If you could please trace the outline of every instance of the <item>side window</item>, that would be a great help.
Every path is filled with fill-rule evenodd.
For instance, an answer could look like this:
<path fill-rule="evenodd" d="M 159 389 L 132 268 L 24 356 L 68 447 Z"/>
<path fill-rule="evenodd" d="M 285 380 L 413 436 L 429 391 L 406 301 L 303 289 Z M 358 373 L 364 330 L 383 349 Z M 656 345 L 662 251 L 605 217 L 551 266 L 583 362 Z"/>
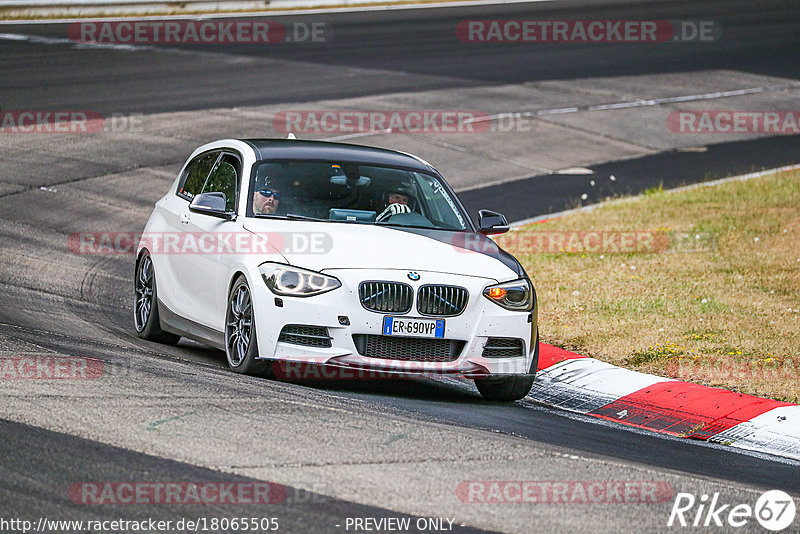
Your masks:
<path fill-rule="evenodd" d="M 213 151 L 213 152 L 202 154 L 189 163 L 184 174 L 183 181 L 178 188 L 177 192 L 178 196 L 185 198 L 190 201 L 198 194 L 202 192 L 203 187 L 210 172 L 219 155 L 220 151 Z"/>
<path fill-rule="evenodd" d="M 225 194 L 226 198 L 226 211 L 236 211 L 236 197 L 240 164 L 237 158 L 229 154 L 224 154 L 214 166 L 206 181 L 205 185 L 202 189 L 202 193 L 217 192 L 221 192 Z"/>

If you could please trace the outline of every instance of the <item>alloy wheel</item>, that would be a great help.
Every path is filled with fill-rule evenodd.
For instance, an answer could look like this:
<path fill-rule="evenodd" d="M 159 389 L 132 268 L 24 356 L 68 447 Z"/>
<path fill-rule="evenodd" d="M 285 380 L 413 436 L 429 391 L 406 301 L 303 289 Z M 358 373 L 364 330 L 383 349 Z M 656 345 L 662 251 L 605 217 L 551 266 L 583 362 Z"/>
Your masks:
<path fill-rule="evenodd" d="M 144 256 L 141 260 L 138 267 L 135 280 L 135 307 L 134 311 L 135 319 L 135 325 L 138 332 L 142 332 L 145 328 L 150 317 L 153 303 L 154 284 L 153 277 L 153 266 L 151 256 Z"/>
<path fill-rule="evenodd" d="M 246 357 L 249 347 L 251 338 L 252 316 L 252 302 L 248 286 L 243 284 L 237 287 L 231 295 L 226 323 L 226 345 L 228 357 L 232 366 L 239 366 Z"/>

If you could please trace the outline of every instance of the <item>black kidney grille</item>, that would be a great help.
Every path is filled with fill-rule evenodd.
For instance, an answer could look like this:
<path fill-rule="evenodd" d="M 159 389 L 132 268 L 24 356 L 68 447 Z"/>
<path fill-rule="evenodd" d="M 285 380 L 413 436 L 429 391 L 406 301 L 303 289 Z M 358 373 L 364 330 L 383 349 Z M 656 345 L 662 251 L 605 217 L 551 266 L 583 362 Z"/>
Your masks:
<path fill-rule="evenodd" d="M 359 354 L 366 357 L 375 358 L 408 361 L 439 362 L 448 362 L 455 361 L 459 356 L 466 342 L 455 340 L 398 337 L 362 334 L 354 334 L 353 339 Z"/>
<path fill-rule="evenodd" d="M 367 281 L 361 283 L 359 287 L 359 298 L 363 307 L 371 311 L 380 312 L 405 313 L 411 309 L 413 300 L 413 292 L 412 287 L 404 283 L 380 281 Z"/>
<path fill-rule="evenodd" d="M 524 356 L 523 340 L 515 338 L 506 338 L 490 337 L 483 349 L 482 357 L 489 358 L 503 358 Z"/>
<path fill-rule="evenodd" d="M 456 286 L 436 285 L 424 285 L 419 290 L 417 300 L 417 309 L 420 314 L 431 316 L 453 316 L 458 315 L 463 312 L 468 301 L 468 292 L 465 288 Z"/>
<path fill-rule="evenodd" d="M 306 325 L 287 325 L 281 330 L 278 341 L 288 343 L 300 345 L 320 347 L 332 347 L 331 338 L 326 327 Z"/>

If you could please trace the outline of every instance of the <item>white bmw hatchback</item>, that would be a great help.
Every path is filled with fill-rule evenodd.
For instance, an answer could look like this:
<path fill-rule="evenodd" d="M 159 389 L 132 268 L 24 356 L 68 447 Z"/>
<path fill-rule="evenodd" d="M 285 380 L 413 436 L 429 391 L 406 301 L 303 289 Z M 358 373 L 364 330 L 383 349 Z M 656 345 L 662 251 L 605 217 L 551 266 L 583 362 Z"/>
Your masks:
<path fill-rule="evenodd" d="M 485 399 L 509 401 L 524 397 L 532 386 L 538 361 L 537 299 L 533 284 L 518 261 L 485 236 L 509 230 L 503 215 L 481 209 L 476 228 L 447 182 L 431 165 L 412 155 L 378 148 L 323 142 L 269 139 L 263 140 L 222 140 L 202 146 L 191 155 L 168 193 L 157 202 L 138 246 L 135 273 L 134 324 L 140 338 L 174 344 L 183 336 L 225 350 L 229 367 L 237 373 L 271 376 L 277 365 L 321 365 L 343 369 L 394 374 L 449 374 L 472 378 Z"/>

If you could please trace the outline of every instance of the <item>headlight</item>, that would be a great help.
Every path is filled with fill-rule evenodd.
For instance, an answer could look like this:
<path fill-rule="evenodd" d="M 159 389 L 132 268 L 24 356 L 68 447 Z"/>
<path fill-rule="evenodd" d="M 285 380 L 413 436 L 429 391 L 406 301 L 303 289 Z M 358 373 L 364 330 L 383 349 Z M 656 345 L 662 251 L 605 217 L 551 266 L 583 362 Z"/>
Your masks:
<path fill-rule="evenodd" d="M 277 295 L 286 296 L 306 297 L 321 294 L 335 289 L 341 286 L 341 282 L 337 278 L 313 271 L 298 268 L 278 263 L 266 263 L 259 266 L 259 270 L 268 288 Z"/>
<path fill-rule="evenodd" d="M 504 308 L 514 311 L 530 311 L 533 307 L 535 299 L 535 293 L 532 283 L 527 279 L 520 279 L 486 287 L 483 292 L 484 296 Z"/>

